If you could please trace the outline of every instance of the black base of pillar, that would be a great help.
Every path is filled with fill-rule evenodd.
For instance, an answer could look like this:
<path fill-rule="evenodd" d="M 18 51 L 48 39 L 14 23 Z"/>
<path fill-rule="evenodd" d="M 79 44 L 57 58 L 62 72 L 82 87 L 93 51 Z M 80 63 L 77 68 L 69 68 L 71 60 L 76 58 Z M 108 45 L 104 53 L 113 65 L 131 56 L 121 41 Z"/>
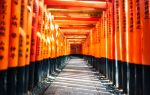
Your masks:
<path fill-rule="evenodd" d="M 7 70 L 2 70 L 4 71 L 0 71 L 0 95 L 7 95 Z"/>
<path fill-rule="evenodd" d="M 107 61 L 106 66 L 107 64 L 107 75 L 109 80 L 112 81 L 112 60 L 110 59 L 106 59 Z"/>
<path fill-rule="evenodd" d="M 129 63 L 129 95 L 135 95 L 135 65 L 133 63 Z"/>
<path fill-rule="evenodd" d="M 10 68 L 8 69 L 7 80 L 7 95 L 16 95 L 17 79 L 17 68 Z"/>
<path fill-rule="evenodd" d="M 127 71 L 128 73 L 127 69 L 128 71 L 127 67 L 128 63 L 126 62 L 122 62 L 122 71 L 123 83 L 123 93 L 127 94 L 127 81 L 128 83 L 127 78 L 127 73 L 128 75 Z"/>
<path fill-rule="evenodd" d="M 34 86 L 36 86 L 40 80 L 41 76 L 41 68 L 42 70 L 41 63 L 42 65 L 41 61 L 36 61 L 35 64 L 34 77 Z"/>
<path fill-rule="evenodd" d="M 117 67 L 118 71 L 118 79 L 119 87 L 117 88 L 122 89 L 123 87 L 123 79 L 122 75 L 123 77 L 122 72 L 123 72 L 122 63 L 121 61 L 118 61 L 118 69 Z"/>
<path fill-rule="evenodd" d="M 25 68 L 25 88 L 24 93 L 27 93 L 29 85 L 29 65 L 26 65 Z"/>
<path fill-rule="evenodd" d="M 34 78 L 35 66 L 35 62 L 31 62 L 29 66 L 29 75 L 28 88 L 29 91 L 32 91 L 34 86 Z"/>
<path fill-rule="evenodd" d="M 49 62 L 49 75 L 51 75 L 53 71 L 53 69 L 52 66 L 53 68 L 52 60 L 50 57 Z"/>
<path fill-rule="evenodd" d="M 115 60 L 112 60 L 112 79 L 113 85 L 116 85 L 116 64 L 115 66 L 116 62 Z"/>
<path fill-rule="evenodd" d="M 143 95 L 143 77 L 142 79 L 143 75 L 143 71 L 142 68 L 143 70 L 143 65 L 141 65 L 137 64 L 136 66 L 135 64 L 135 77 L 136 75 L 135 80 L 135 95 Z M 149 87 L 150 87 L 150 86 L 149 85 Z M 149 90 L 150 90 L 150 89 L 149 88 Z M 149 92 L 149 94 L 150 94 L 150 93 Z"/>
<path fill-rule="evenodd" d="M 24 92 L 25 88 L 25 67 L 18 67 L 17 70 L 17 91 L 16 89 L 17 95 L 24 95 L 25 90 Z"/>
<path fill-rule="evenodd" d="M 143 68 L 143 95 L 150 95 L 150 65 L 146 65 L 148 66 L 144 65 Z"/>
<path fill-rule="evenodd" d="M 101 65 L 102 73 L 105 77 L 106 75 L 106 58 L 101 58 Z"/>

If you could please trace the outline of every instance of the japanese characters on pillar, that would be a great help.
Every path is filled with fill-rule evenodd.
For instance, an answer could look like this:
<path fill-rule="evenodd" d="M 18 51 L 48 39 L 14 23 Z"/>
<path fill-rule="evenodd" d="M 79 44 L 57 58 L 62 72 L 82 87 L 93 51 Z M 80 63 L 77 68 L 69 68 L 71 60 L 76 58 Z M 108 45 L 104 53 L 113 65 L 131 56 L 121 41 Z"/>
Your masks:
<path fill-rule="evenodd" d="M 55 46 L 56 50 L 55 48 L 56 52 L 56 58 L 58 56 L 59 46 L 59 34 L 58 36 L 59 33 L 57 25 L 55 25 Z"/>
<path fill-rule="evenodd" d="M 39 30 L 38 31 L 40 32 L 41 36 L 39 39 L 39 48 L 38 46 L 39 50 L 39 57 L 40 59 L 38 60 L 44 60 L 45 56 L 45 27 L 44 29 L 45 21 L 45 14 L 44 1 L 42 0 L 40 0 L 39 13 L 39 25 L 38 23 L 39 27 Z"/>
<path fill-rule="evenodd" d="M 128 32 L 126 36 L 127 36 L 127 62 L 132 63 L 133 63 L 133 51 L 134 53 L 133 46 L 133 21 L 134 23 L 133 14 L 133 1 L 131 0 L 128 1 L 128 6 L 125 7 L 128 7 L 126 11 L 127 11 L 127 30 L 128 28 L 127 32 Z"/>
<path fill-rule="evenodd" d="M 142 54 L 143 52 L 142 56 L 142 60 L 143 62 L 142 61 L 143 66 L 141 67 L 143 67 L 142 72 L 143 70 L 143 79 L 142 77 L 143 81 L 143 95 L 148 95 L 150 92 L 149 88 L 150 82 L 150 75 L 149 77 L 150 69 L 150 43 L 149 45 L 150 37 L 150 31 L 149 33 L 150 29 L 150 0 L 139 0 L 141 1 L 140 4 L 141 4 L 140 7 L 142 9 L 141 12 L 141 16 L 142 22 L 141 24 L 143 29 L 143 33 L 142 37 L 143 35 L 142 43 L 142 47 L 143 45 L 142 50 Z"/>
<path fill-rule="evenodd" d="M 143 49 L 143 55 L 142 60 L 144 65 L 150 65 L 150 55 L 149 57 L 150 51 L 149 52 L 150 47 L 149 40 L 150 34 L 149 29 L 150 31 L 150 1 L 148 0 L 141 0 L 140 4 L 141 3 L 140 7 L 143 9 L 142 11 L 141 12 L 141 18 L 143 22 L 143 43 L 142 41 Z M 144 14 L 143 11 L 143 10 L 144 10 Z"/>
<path fill-rule="evenodd" d="M 43 7 L 44 3 L 43 0 L 39 0 L 39 8 L 38 21 L 37 33 L 36 36 L 37 34 L 36 38 L 37 36 L 36 41 L 36 61 L 41 61 L 42 59 L 42 39 L 44 35 L 43 34 L 42 27 L 43 29 L 43 18 L 42 20 L 43 16 Z"/>
<path fill-rule="evenodd" d="M 21 67 L 25 66 L 25 62 L 26 48 L 26 39 L 27 25 L 27 8 L 28 0 L 22 0 L 21 5 L 21 13 L 20 18 L 21 16 L 20 20 L 20 24 L 19 35 L 19 44 L 18 59 L 18 66 Z"/>
<path fill-rule="evenodd" d="M 51 14 L 50 18 L 50 22 L 51 36 L 51 57 L 54 58 L 55 56 L 55 34 L 54 36 L 55 32 L 54 22 L 54 18 Z"/>
<path fill-rule="evenodd" d="M 115 35 L 114 27 L 113 19 L 114 20 L 113 16 L 114 18 L 113 14 L 114 16 L 113 11 L 114 11 L 113 8 L 113 4 L 111 3 L 108 5 L 110 6 L 109 10 L 110 16 L 110 24 L 109 22 L 110 26 L 109 28 L 110 30 L 110 59 L 113 60 L 115 59 L 115 36 L 114 33 Z"/>
<path fill-rule="evenodd" d="M 100 58 L 100 20 L 99 20 L 96 26 L 97 31 L 96 29 L 97 33 L 97 45 L 98 49 L 97 53 L 97 57 Z"/>
<path fill-rule="evenodd" d="M 55 58 L 55 51 L 56 53 L 55 48 L 56 50 L 55 43 L 55 32 L 53 28 L 52 33 L 52 58 Z M 54 26 L 55 25 L 51 26 L 54 27 Z"/>
<path fill-rule="evenodd" d="M 50 28 L 50 19 L 49 18 L 50 14 L 49 12 L 47 16 L 49 17 L 47 17 L 48 21 L 48 28 L 47 33 L 48 31 L 47 37 L 48 47 L 47 45 L 48 58 L 50 58 L 51 54 L 50 55 L 51 51 L 51 47 L 50 36 L 50 31 L 51 33 Z"/>
<path fill-rule="evenodd" d="M 61 49 L 63 48 L 62 45 L 63 38 L 62 40 L 63 36 L 62 37 L 61 32 L 59 28 L 58 30 L 58 34 L 57 32 L 58 39 L 57 37 L 58 43 L 57 42 L 58 51 L 57 49 L 58 55 L 58 57 L 61 56 Z"/>
<path fill-rule="evenodd" d="M 48 18 L 47 16 L 48 21 L 47 26 L 48 27 L 47 32 L 48 32 L 47 36 L 48 48 L 47 53 L 48 51 L 48 58 L 52 57 L 51 56 L 51 42 L 50 35 L 51 35 L 50 31 L 51 33 L 50 28 L 50 18 L 49 20 L 50 13 L 48 13 Z"/>
<path fill-rule="evenodd" d="M 108 43 L 107 40 L 107 12 L 105 11 L 103 12 L 104 18 L 104 22 L 103 26 L 104 24 L 103 28 L 104 26 L 103 30 L 104 28 L 103 33 L 104 31 L 103 36 L 103 41 L 104 49 L 103 47 L 104 54 L 104 58 L 107 58 L 108 54 L 107 53 L 108 48 L 107 43 Z"/>
<path fill-rule="evenodd" d="M 52 13 L 48 14 L 51 16 L 49 16 L 50 20 L 50 26 L 49 24 L 50 30 L 50 46 L 51 44 L 50 49 L 50 57 L 53 58 L 53 37 L 52 39 L 53 33 L 53 28 L 54 30 L 53 23 L 53 16 L 50 14 Z"/>
<path fill-rule="evenodd" d="M 12 0 L 11 3 L 11 12 L 10 27 L 9 42 L 9 60 L 8 58 L 9 62 L 9 67 L 12 68 L 17 67 L 18 65 L 18 50 L 19 42 L 18 44 L 19 39 L 19 35 L 20 21 L 20 15 L 21 9 L 20 11 L 21 7 L 21 0 Z"/>
<path fill-rule="evenodd" d="M 103 55 L 103 40 L 104 42 L 103 38 L 103 34 L 102 36 L 103 32 L 103 28 L 105 28 L 103 26 L 104 22 L 103 18 L 104 19 L 102 15 L 101 22 L 101 28 L 100 37 L 101 41 L 100 42 L 100 46 L 101 48 L 100 49 L 101 57 L 105 57 Z"/>
<path fill-rule="evenodd" d="M 42 24 L 41 28 L 42 26 L 41 35 L 42 35 L 41 42 L 41 56 L 42 60 L 45 59 L 46 59 L 46 50 L 47 46 L 46 48 L 47 42 L 47 38 L 46 40 L 47 36 L 47 32 L 46 34 L 47 30 L 46 31 L 45 26 L 47 26 L 47 19 L 46 14 L 47 16 L 46 10 L 46 6 L 43 6 L 43 8 L 42 12 L 43 10 L 42 15 L 42 19 L 41 17 L 42 21 L 41 19 Z"/>
<path fill-rule="evenodd" d="M 112 39 L 112 36 L 111 38 L 112 32 L 112 3 L 108 2 L 107 3 L 108 9 L 106 10 L 107 14 L 106 12 L 107 16 L 107 32 L 106 36 L 107 34 L 106 40 L 107 38 L 107 58 L 110 59 L 111 59 L 112 50 L 111 47 L 112 41 L 111 43 Z"/>
<path fill-rule="evenodd" d="M 59 37 L 60 35 L 59 40 L 59 44 L 60 42 L 59 47 L 59 55 L 60 57 L 62 53 L 63 43 L 62 45 L 63 39 L 63 37 L 59 28 Z"/>
<path fill-rule="evenodd" d="M 29 65 L 30 63 L 30 51 L 31 39 L 32 27 L 32 23 L 33 9 L 33 0 L 28 0 L 27 11 L 27 23 L 28 21 L 27 25 L 26 38 L 26 55 L 25 55 L 26 57 L 25 62 L 26 60 L 26 65 Z"/>
<path fill-rule="evenodd" d="M 141 20 L 142 20 L 141 17 L 141 9 L 140 5 L 141 1 L 139 0 L 137 0 L 133 2 L 133 18 L 134 16 L 133 20 L 134 18 L 133 29 L 134 27 L 133 32 L 134 30 L 133 35 L 133 47 L 134 49 L 133 54 L 134 52 L 133 56 L 133 60 L 135 64 L 141 64 L 142 62 L 142 35 Z M 138 45 L 137 43 L 138 41 Z"/>
<path fill-rule="evenodd" d="M 96 58 L 97 57 L 98 58 L 99 49 L 98 42 L 98 36 L 97 38 L 98 34 L 98 31 L 97 26 L 96 24 L 94 31 L 94 38 L 93 36 L 94 40 L 94 47 L 95 47 L 94 51 L 95 49 L 94 53 L 96 54 L 94 54 Z"/>
<path fill-rule="evenodd" d="M 101 35 L 100 33 L 101 37 L 101 50 L 100 53 L 101 51 L 101 56 L 104 58 L 106 58 L 106 39 L 105 41 L 106 37 L 106 13 L 104 11 L 102 17 L 101 30 Z"/>
<path fill-rule="evenodd" d="M 46 24 L 44 28 L 45 28 L 46 34 L 46 52 L 45 50 L 46 54 L 46 58 L 47 60 L 50 56 L 49 57 L 50 51 L 49 50 L 50 42 L 49 35 L 50 37 L 50 33 L 49 29 L 50 31 L 49 27 L 50 23 L 49 22 L 49 16 L 46 5 L 45 7 L 46 15 L 44 16 L 46 16 L 45 20 L 45 24 Z"/>
<path fill-rule="evenodd" d="M 45 33 L 46 45 L 45 54 L 45 58 L 48 59 L 49 58 L 48 55 L 48 48 L 49 42 L 48 41 L 49 33 L 48 29 L 49 30 L 48 24 L 49 24 L 48 12 L 47 11 L 47 6 L 45 6 Z"/>
<path fill-rule="evenodd" d="M 54 51 L 55 53 L 54 46 L 54 41 L 53 30 L 51 36 L 52 47 L 52 51 L 51 49 L 52 53 L 51 52 L 52 56 L 50 57 L 54 58 Z"/>
<path fill-rule="evenodd" d="M 95 53 L 97 52 L 94 52 L 98 49 L 95 47 L 96 39 L 95 35 L 96 37 L 95 33 L 96 35 L 95 31 L 96 33 L 95 28 L 93 28 L 92 31 L 92 43 L 91 52 L 92 56 L 93 56 L 97 55 Z"/>
<path fill-rule="evenodd" d="M 119 3 L 120 7 L 119 5 L 120 8 L 118 9 L 120 10 L 119 13 L 119 18 L 120 24 L 119 22 L 120 30 L 120 37 L 121 41 L 119 42 L 121 42 L 120 46 L 121 44 L 120 48 L 121 46 L 121 60 L 122 62 L 126 62 L 127 61 L 126 58 L 126 18 L 125 5 L 125 0 L 120 0 Z"/>
<path fill-rule="evenodd" d="M 52 36 L 51 23 L 51 19 L 48 20 L 50 20 L 49 24 L 50 22 L 49 28 L 50 26 L 49 32 L 50 30 L 49 34 L 50 33 L 49 35 L 50 43 L 49 49 L 50 53 L 50 58 L 52 58 Z M 51 18 L 51 14 L 49 14 L 50 19 Z"/>
<path fill-rule="evenodd" d="M 119 0 L 115 0 L 114 3 L 115 3 L 114 8 L 115 6 L 114 10 L 115 8 L 115 46 L 116 50 L 117 54 L 116 52 L 117 56 L 116 54 L 116 60 L 120 61 L 121 59 L 121 49 L 120 45 L 121 47 L 120 42 L 121 41 L 120 38 L 121 33 L 119 27 L 119 11 L 120 13 L 119 9 L 120 3 L 119 5 Z"/>
<path fill-rule="evenodd" d="M 32 31 L 31 36 L 32 34 L 31 39 L 31 47 L 30 58 L 31 62 L 35 62 L 36 54 L 36 40 L 38 32 L 37 31 L 38 25 L 38 21 L 39 7 L 39 1 L 38 0 L 34 0 L 33 3 L 33 12 L 32 25 Z"/>
<path fill-rule="evenodd" d="M 54 38 L 54 58 L 58 57 L 57 56 L 57 42 L 56 44 L 57 40 L 57 35 L 56 34 L 57 30 L 56 26 L 57 27 L 55 23 L 54 25 L 54 30 L 53 34 Z"/>
<path fill-rule="evenodd" d="M 95 51 L 97 50 L 96 43 L 96 34 L 95 27 L 92 32 L 94 33 L 92 33 L 93 35 L 92 39 L 93 37 L 93 43 L 92 44 L 93 46 L 92 51 L 93 51 L 92 55 L 96 57 L 96 52 Z M 94 50 L 94 48 L 95 48 L 95 49 Z"/>
<path fill-rule="evenodd" d="M 115 59 L 115 51 L 116 53 L 115 46 L 115 22 L 114 17 L 115 19 L 114 14 L 115 14 L 114 11 L 114 0 L 112 2 L 112 10 L 111 8 L 112 12 L 112 18 L 111 16 L 112 20 L 111 23 L 112 21 L 111 26 L 112 26 L 111 29 L 112 27 L 111 40 L 111 50 L 112 48 L 111 57 L 112 61 L 116 60 Z"/>
<path fill-rule="evenodd" d="M 104 11 L 104 48 L 105 46 L 104 51 L 104 58 L 108 58 L 108 42 L 107 38 L 108 34 L 107 31 L 108 33 L 107 22 L 107 11 Z"/>
<path fill-rule="evenodd" d="M 92 32 L 93 33 L 91 29 L 89 36 L 90 34 L 90 54 L 92 57 L 93 53 L 93 49 L 92 51 L 93 47 L 93 38 L 92 34 L 93 36 Z"/>
<path fill-rule="evenodd" d="M 11 0 L 0 0 L 0 70 L 6 70 L 8 67 L 8 54 L 9 42 L 8 38 L 9 40 L 9 35 L 10 27 L 9 29 L 10 25 L 10 19 L 11 15 L 10 17 L 11 9 Z M 14 48 L 16 49 L 16 47 Z M 16 51 L 18 50 L 14 50 Z M 15 54 L 17 54 L 16 52 Z"/>

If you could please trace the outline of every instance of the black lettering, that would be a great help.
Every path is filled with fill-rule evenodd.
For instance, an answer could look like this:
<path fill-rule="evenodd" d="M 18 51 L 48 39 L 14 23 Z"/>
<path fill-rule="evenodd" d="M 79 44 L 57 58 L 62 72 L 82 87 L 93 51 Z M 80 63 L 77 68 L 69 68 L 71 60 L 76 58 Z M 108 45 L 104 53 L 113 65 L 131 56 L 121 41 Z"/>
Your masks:
<path fill-rule="evenodd" d="M 0 26 L 0 30 L 5 31 L 6 30 L 4 26 Z"/>
<path fill-rule="evenodd" d="M 3 51 L 5 50 L 4 46 L 0 46 L 0 50 Z"/>
<path fill-rule="evenodd" d="M 29 45 L 29 42 L 26 42 L 26 45 Z"/>
<path fill-rule="evenodd" d="M 26 52 L 30 51 L 28 50 L 30 49 L 26 48 Z"/>
<path fill-rule="evenodd" d="M 18 5 L 18 0 L 14 0 L 14 4 L 17 5 Z"/>
<path fill-rule="evenodd" d="M 34 55 L 34 51 L 35 50 L 31 49 L 31 53 L 29 54 Z"/>
<path fill-rule="evenodd" d="M 12 21 L 11 25 L 12 23 L 12 25 L 17 27 L 17 22 L 16 21 Z"/>
<path fill-rule="evenodd" d="M 4 56 L 2 55 L 0 55 L 0 60 L 3 60 Z"/>
<path fill-rule="evenodd" d="M 26 55 L 26 58 L 28 58 L 28 55 Z"/>
<path fill-rule="evenodd" d="M 0 26 L 5 26 L 6 25 L 5 21 L 0 21 Z"/>
<path fill-rule="evenodd" d="M 10 51 L 15 51 L 16 49 L 16 47 L 10 47 Z"/>
<path fill-rule="evenodd" d="M 13 52 L 10 56 L 10 57 L 14 59 L 15 55 Z"/>
<path fill-rule="evenodd" d="M 26 38 L 29 39 L 29 35 L 26 35 Z"/>
<path fill-rule="evenodd" d="M 0 36 L 5 36 L 5 35 L 4 31 L 1 31 L 0 29 Z"/>
<path fill-rule="evenodd" d="M 12 38 L 16 38 L 17 36 L 17 34 L 15 33 L 11 33 Z"/>
<path fill-rule="evenodd" d="M 19 49 L 19 56 L 22 57 L 22 51 L 23 50 Z"/>
<path fill-rule="evenodd" d="M 4 42 L 2 40 L 0 43 L 0 46 L 4 45 Z"/>
<path fill-rule="evenodd" d="M 14 16 L 13 15 L 12 20 L 17 20 L 17 18 L 18 17 Z"/>

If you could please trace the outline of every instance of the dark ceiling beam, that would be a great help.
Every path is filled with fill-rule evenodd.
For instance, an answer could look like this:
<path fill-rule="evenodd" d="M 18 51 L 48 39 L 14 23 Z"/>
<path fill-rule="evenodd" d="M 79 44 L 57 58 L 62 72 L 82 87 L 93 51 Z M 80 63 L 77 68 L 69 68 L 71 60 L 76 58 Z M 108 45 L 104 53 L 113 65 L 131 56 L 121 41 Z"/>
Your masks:
<path fill-rule="evenodd" d="M 61 13 L 66 13 L 64 14 L 69 13 L 78 13 L 87 14 L 98 13 L 102 13 L 103 9 L 89 8 L 80 7 L 74 8 L 70 8 L 66 9 L 62 8 L 59 6 L 55 8 L 51 7 L 53 8 L 48 8 L 48 11 L 54 14 Z"/>
<path fill-rule="evenodd" d="M 92 17 L 88 18 L 80 17 L 54 17 L 54 20 L 70 20 L 83 21 L 99 21 L 101 19 L 98 17 Z"/>

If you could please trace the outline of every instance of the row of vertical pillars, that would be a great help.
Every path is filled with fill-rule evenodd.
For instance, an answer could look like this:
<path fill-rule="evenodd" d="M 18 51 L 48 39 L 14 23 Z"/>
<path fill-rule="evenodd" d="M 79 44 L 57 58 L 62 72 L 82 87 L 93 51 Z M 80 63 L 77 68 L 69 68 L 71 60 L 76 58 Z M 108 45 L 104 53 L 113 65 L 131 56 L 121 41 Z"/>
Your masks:
<path fill-rule="evenodd" d="M 62 35 L 54 21 L 50 12 L 49 13 L 46 4 L 45 6 L 44 0 L 0 0 L 0 95 L 23 95 L 27 94 L 28 91 L 32 91 L 35 86 L 49 74 L 51 74 L 56 71 L 56 68 L 60 67 L 65 59 L 67 54 L 66 53 L 66 44 L 64 36 Z"/>
<path fill-rule="evenodd" d="M 107 0 L 107 9 L 103 12 L 99 21 L 98 23 L 97 21 L 96 27 L 91 30 L 90 34 L 86 40 L 83 45 L 83 54 L 87 55 L 86 57 L 90 64 L 107 78 L 119 89 L 123 90 L 123 93 L 130 95 L 149 95 L 150 91 L 150 74 L 149 76 L 150 70 L 150 50 L 149 52 L 150 46 L 149 42 L 150 38 L 150 31 L 149 33 L 150 27 L 150 1 L 148 0 Z"/>
<path fill-rule="evenodd" d="M 112 60 L 105 58 L 97 58 L 93 56 L 91 56 L 87 55 L 83 57 L 87 60 L 88 60 L 88 63 L 92 65 L 98 72 L 102 74 L 113 83 L 114 86 L 118 87 L 118 89 L 123 90 L 123 93 L 130 95 L 149 95 L 150 91 L 149 89 L 150 87 L 149 85 L 150 81 L 150 76 L 148 75 L 150 72 L 150 67 L 148 66 L 137 65 L 125 62 L 118 61 L 116 60 Z"/>
<path fill-rule="evenodd" d="M 6 71 L 0 71 L 0 95 L 23 95 L 27 94 L 28 91 L 32 91 L 34 87 L 38 85 L 38 83 L 44 79 L 49 75 L 52 75 L 57 72 L 57 69 L 62 69 L 63 66 L 66 60 L 68 60 L 68 57 L 66 56 L 59 56 L 61 57 L 45 59 L 41 61 L 31 62 L 29 66 L 19 67 L 9 69 Z"/>

